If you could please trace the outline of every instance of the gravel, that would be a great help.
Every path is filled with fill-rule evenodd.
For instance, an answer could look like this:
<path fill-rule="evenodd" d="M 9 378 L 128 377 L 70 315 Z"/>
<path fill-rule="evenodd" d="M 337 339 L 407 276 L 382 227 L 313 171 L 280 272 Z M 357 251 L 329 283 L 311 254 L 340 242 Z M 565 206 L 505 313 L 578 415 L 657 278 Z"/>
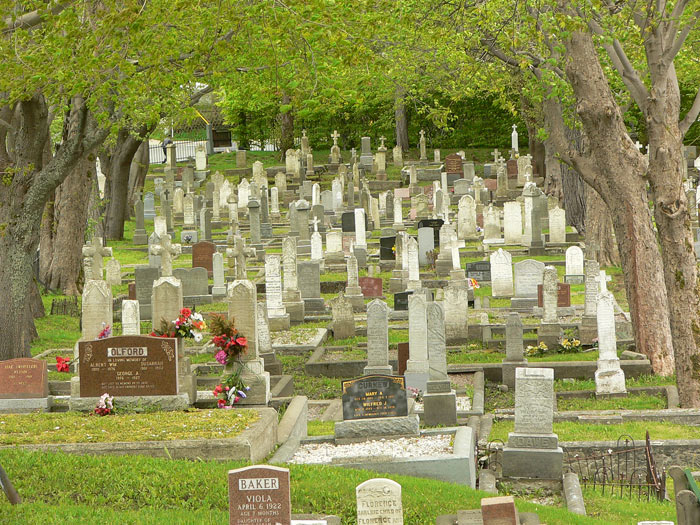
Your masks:
<path fill-rule="evenodd" d="M 449 435 L 436 435 L 411 438 L 386 439 L 374 440 L 357 443 L 338 445 L 330 443 L 309 444 L 301 445 L 289 463 L 298 464 L 330 464 L 334 462 L 353 461 L 364 458 L 376 461 L 380 458 L 389 459 L 403 459 L 429 456 L 434 457 L 446 457 L 451 456 L 453 452 L 451 443 L 453 436 Z"/>

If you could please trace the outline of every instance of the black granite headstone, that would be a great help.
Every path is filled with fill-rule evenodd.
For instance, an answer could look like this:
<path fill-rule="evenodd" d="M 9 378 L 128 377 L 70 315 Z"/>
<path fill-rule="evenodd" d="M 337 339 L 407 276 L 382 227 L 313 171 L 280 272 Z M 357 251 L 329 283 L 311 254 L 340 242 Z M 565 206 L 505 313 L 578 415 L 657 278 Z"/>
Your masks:
<path fill-rule="evenodd" d="M 355 216 L 354 212 L 350 211 L 351 212 L 343 212 L 341 219 L 342 228 L 342 232 L 355 232 Z"/>
<path fill-rule="evenodd" d="M 467 278 L 472 278 L 478 281 L 491 281 L 491 269 L 489 261 L 479 261 L 477 262 L 467 263 L 466 268 Z"/>
<path fill-rule="evenodd" d="M 380 260 L 395 260 L 395 255 L 396 235 L 391 237 L 380 237 Z"/>
<path fill-rule="evenodd" d="M 408 301 L 409 295 L 413 294 L 413 291 L 406 291 L 402 292 L 394 293 L 394 311 L 408 311 Z"/>
<path fill-rule="evenodd" d="M 408 416 L 405 382 L 404 376 L 370 375 L 342 382 L 343 420 Z"/>

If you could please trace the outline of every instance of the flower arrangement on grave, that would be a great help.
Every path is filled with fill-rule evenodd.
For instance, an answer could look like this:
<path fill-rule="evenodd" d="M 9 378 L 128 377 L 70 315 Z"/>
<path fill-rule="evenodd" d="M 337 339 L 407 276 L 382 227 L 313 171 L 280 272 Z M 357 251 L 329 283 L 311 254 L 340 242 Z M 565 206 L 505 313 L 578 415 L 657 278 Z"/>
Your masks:
<path fill-rule="evenodd" d="M 103 328 L 99 334 L 98 333 L 97 339 L 104 339 L 110 337 L 111 337 L 112 333 L 111 326 L 103 322 L 102 324 Z"/>
<path fill-rule="evenodd" d="M 69 372 L 69 369 L 70 359 L 61 357 L 62 356 L 57 356 L 56 359 L 56 368 L 58 372 Z"/>
<path fill-rule="evenodd" d="M 234 371 L 222 380 L 212 392 L 217 400 L 217 408 L 231 408 L 234 404 L 247 397 L 246 393 L 251 388 L 244 383 L 241 376 L 245 366 L 240 358 L 247 350 L 247 340 L 235 327 L 235 319 L 229 319 L 222 315 L 213 315 L 210 324 L 210 331 L 212 335 L 212 342 L 217 349 L 214 359 L 225 366 L 232 366 L 237 364 Z"/>
<path fill-rule="evenodd" d="M 572 338 L 564 338 L 559 344 L 557 349 L 557 353 L 577 353 L 583 350 L 580 340 Z"/>
<path fill-rule="evenodd" d="M 476 289 L 481 287 L 480 286 L 477 280 L 473 278 L 469 278 L 469 281 L 472 287 L 472 288 Z"/>
<path fill-rule="evenodd" d="M 421 403 L 423 400 L 423 392 L 420 390 L 414 387 L 407 387 L 406 389 L 408 394 L 414 399 L 416 403 Z"/>
<path fill-rule="evenodd" d="M 201 314 L 192 312 L 190 308 L 182 308 L 178 318 L 168 323 L 165 319 L 161 319 L 161 325 L 159 329 L 154 329 L 150 335 L 157 337 L 173 337 L 192 338 L 197 343 L 201 342 L 203 338 L 202 331 L 206 329 L 206 325 Z"/>
<path fill-rule="evenodd" d="M 241 378 L 242 366 L 219 383 L 212 392 L 217 400 L 217 408 L 231 408 L 234 404 L 247 397 L 246 393 L 251 388 L 245 384 Z"/>
<path fill-rule="evenodd" d="M 547 346 L 544 342 L 540 342 L 537 346 L 528 345 L 524 352 L 526 357 L 533 357 L 540 356 L 546 354 L 549 350 Z"/>
<path fill-rule="evenodd" d="M 108 394 L 109 393 L 104 393 L 100 398 L 94 411 L 95 415 L 103 416 L 108 415 L 112 413 L 114 409 L 113 404 L 113 397 Z"/>
<path fill-rule="evenodd" d="M 210 324 L 210 331 L 212 335 L 212 342 L 217 349 L 214 358 L 221 364 L 226 365 L 230 365 L 239 360 L 241 355 L 247 351 L 247 339 L 241 335 L 235 327 L 235 319 L 228 319 L 222 315 L 213 315 Z"/>

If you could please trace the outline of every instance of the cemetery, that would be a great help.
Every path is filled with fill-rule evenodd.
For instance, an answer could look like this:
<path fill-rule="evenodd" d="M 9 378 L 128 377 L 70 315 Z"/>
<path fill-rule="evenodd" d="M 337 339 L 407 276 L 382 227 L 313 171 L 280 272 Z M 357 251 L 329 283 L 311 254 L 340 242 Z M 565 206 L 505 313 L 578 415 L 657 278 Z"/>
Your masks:
<path fill-rule="evenodd" d="M 0 300 L 7 306 L 0 327 L 0 523 L 140 523 L 500 525 L 575 524 L 700 525 L 700 297 L 698 293 L 700 160 L 696 146 L 700 105 L 684 62 L 698 18 L 683 1 L 642 11 L 624 2 L 597 12 L 505 4 L 518 14 L 517 38 L 507 39 L 509 20 L 475 6 L 383 6 L 375 20 L 369 4 L 364 15 L 331 2 L 274 6 L 274 25 L 251 5 L 238 6 L 236 14 L 184 4 L 175 9 L 157 0 L 155 6 L 105 3 L 101 14 L 68 4 L 3 16 L 7 74 L 26 77 L 27 87 L 0 87 Z M 34 44 L 58 59 L 79 44 L 92 49 L 106 69 L 42 63 Z M 490 75 L 492 86 L 456 88 L 452 84 L 469 84 L 454 67 Z M 156 29 L 166 8 L 173 18 L 166 45 Z M 617 31 L 623 12 L 636 22 L 637 36 Z M 93 23 L 75 45 L 69 20 Z M 458 14 L 468 26 L 490 31 L 477 39 L 456 28 Z M 68 106 L 47 87 L 51 83 L 71 94 Z M 130 75 L 146 89 L 131 94 Z M 130 57 L 114 56 L 109 38 Z M 242 24 L 249 36 L 223 31 Z"/>

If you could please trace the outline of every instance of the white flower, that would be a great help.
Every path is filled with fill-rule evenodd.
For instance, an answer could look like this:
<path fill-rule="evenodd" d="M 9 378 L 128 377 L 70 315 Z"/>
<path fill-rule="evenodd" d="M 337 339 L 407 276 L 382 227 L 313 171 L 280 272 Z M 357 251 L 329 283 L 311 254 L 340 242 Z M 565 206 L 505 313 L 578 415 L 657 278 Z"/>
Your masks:
<path fill-rule="evenodd" d="M 202 317 L 201 313 L 193 313 L 191 316 L 192 319 L 199 321 L 203 321 L 203 317 Z"/>
<path fill-rule="evenodd" d="M 201 333 L 197 332 L 194 332 L 194 341 L 198 343 L 202 341 L 203 337 Z"/>

